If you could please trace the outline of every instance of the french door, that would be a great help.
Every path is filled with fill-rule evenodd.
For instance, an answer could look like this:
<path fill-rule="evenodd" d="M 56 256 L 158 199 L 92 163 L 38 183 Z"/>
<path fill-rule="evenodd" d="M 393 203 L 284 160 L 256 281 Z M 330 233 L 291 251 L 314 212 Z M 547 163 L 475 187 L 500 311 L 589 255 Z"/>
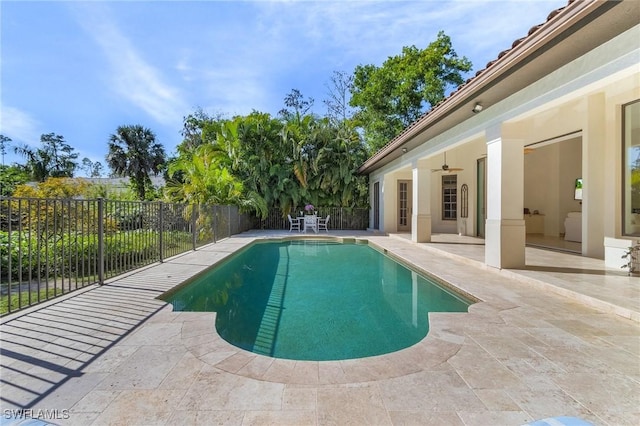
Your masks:
<path fill-rule="evenodd" d="M 398 208 L 397 221 L 397 232 L 407 232 L 411 231 L 412 200 L 412 180 L 398 180 L 398 200 L 397 204 Z"/>

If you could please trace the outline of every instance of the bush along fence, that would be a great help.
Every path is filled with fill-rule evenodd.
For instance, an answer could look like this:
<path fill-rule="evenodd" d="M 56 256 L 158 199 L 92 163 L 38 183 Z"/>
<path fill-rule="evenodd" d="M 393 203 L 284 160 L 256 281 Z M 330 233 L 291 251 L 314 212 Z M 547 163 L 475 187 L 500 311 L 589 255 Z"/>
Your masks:
<path fill-rule="evenodd" d="M 315 213 L 320 217 L 326 218 L 328 214 L 330 217 L 328 225 L 329 229 L 336 230 L 367 230 L 369 223 L 369 208 L 327 207 L 317 207 Z M 257 226 L 261 229 L 289 229 L 289 223 L 285 213 L 284 217 L 280 209 L 271 209 L 266 219 L 258 220 Z M 304 205 L 301 208 L 292 210 L 289 214 L 294 218 L 304 214 Z"/>
<path fill-rule="evenodd" d="M 253 228 L 255 219 L 250 214 L 241 214 L 236 206 L 204 206 L 155 202 L 139 202 L 102 200 L 0 198 L 0 316 L 95 283 L 102 283 L 109 278 L 165 259 Z"/>

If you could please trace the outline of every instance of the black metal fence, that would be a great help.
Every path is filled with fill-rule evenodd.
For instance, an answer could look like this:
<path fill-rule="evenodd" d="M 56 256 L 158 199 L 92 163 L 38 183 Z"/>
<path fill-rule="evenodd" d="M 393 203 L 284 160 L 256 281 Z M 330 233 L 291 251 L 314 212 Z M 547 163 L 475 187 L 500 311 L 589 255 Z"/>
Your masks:
<path fill-rule="evenodd" d="M 328 228 L 335 230 L 364 230 L 368 228 L 369 224 L 369 209 L 365 208 L 327 207 L 319 207 L 315 212 L 320 217 L 325 218 L 329 216 Z M 260 229 L 289 229 L 289 223 L 286 214 L 283 216 L 282 210 L 276 209 L 271 209 L 266 219 L 258 221 L 257 227 Z M 294 218 L 305 213 L 301 210 L 295 210 L 289 213 Z"/>
<path fill-rule="evenodd" d="M 236 206 L 204 206 L 155 202 L 142 202 L 103 200 L 0 198 L 0 315 L 6 314 L 94 283 L 102 283 L 106 279 L 196 248 L 253 228 L 255 221 L 251 215 L 241 214 Z"/>

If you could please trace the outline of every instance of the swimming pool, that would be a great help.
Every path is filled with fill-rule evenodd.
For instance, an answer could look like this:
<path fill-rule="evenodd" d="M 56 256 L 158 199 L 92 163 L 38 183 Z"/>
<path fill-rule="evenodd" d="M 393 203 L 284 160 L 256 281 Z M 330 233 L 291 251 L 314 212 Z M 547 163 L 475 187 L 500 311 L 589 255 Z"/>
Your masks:
<path fill-rule="evenodd" d="M 424 338 L 429 330 L 428 312 L 465 312 L 472 302 L 441 287 L 366 244 L 295 240 L 255 243 L 161 298 L 173 305 L 175 311 L 217 311 L 215 328 L 221 337 L 236 346 L 252 352 L 279 358 L 317 361 L 359 358 L 393 352 L 411 346 Z"/>

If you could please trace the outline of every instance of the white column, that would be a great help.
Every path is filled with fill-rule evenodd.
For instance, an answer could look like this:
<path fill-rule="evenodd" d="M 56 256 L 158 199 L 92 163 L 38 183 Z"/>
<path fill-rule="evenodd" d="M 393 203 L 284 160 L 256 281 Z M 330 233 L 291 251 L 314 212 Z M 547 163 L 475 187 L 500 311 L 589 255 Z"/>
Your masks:
<path fill-rule="evenodd" d="M 494 128 L 487 131 L 487 213 L 485 247 L 485 261 L 487 265 L 497 268 L 520 268 L 525 266 L 525 223 L 523 218 L 524 198 L 524 163 L 523 140 L 510 136 L 503 124 L 503 128 Z"/>
<path fill-rule="evenodd" d="M 431 171 L 423 162 L 419 161 L 413 164 L 412 175 L 412 193 L 413 209 L 411 218 L 412 222 L 411 233 L 412 242 L 422 243 L 431 241 Z"/>
<path fill-rule="evenodd" d="M 587 98 L 587 102 L 584 120 L 582 138 L 582 176 L 584 185 L 582 207 L 582 255 L 590 257 L 604 259 L 604 231 L 605 203 L 601 200 L 606 200 L 605 181 L 606 112 L 604 95 L 600 93 Z"/>
<path fill-rule="evenodd" d="M 380 218 L 381 232 L 397 232 L 397 226 L 396 222 L 397 212 L 397 186 L 395 178 L 391 173 L 386 173 L 381 181 L 382 188 L 381 191 L 381 216 Z"/>

